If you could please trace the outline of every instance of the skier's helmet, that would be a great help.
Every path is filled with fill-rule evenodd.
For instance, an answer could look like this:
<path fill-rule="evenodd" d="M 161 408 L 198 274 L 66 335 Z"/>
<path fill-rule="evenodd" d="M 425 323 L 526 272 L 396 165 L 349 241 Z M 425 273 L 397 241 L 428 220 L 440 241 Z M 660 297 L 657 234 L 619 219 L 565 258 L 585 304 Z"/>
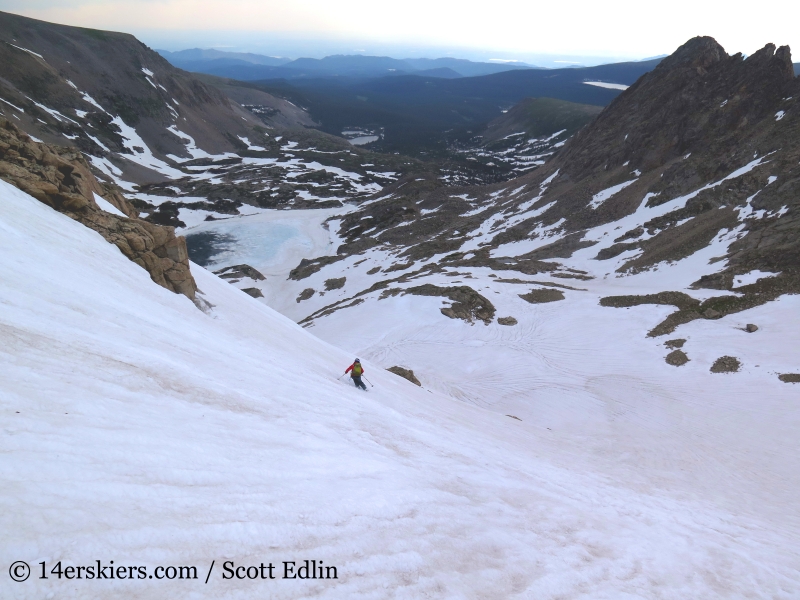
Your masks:
<path fill-rule="evenodd" d="M 360 363 L 360 359 L 356 358 L 354 362 L 356 363 Z"/>

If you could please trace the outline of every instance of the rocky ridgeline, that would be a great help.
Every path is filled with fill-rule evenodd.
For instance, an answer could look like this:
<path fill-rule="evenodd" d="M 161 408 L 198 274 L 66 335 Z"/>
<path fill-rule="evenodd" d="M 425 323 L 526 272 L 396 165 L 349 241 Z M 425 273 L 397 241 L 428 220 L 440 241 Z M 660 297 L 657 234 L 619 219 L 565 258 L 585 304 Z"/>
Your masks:
<path fill-rule="evenodd" d="M 36 142 L 10 122 L 0 118 L 0 177 L 45 204 L 96 231 L 112 244 L 116 245 L 125 256 L 146 270 L 154 282 L 176 293 L 181 293 L 194 300 L 197 287 L 189 269 L 188 255 L 184 238 L 175 236 L 173 228 L 159 226 L 139 219 L 135 212 L 119 193 L 96 180 L 79 151 Z M 121 217 L 102 210 L 95 201 L 94 194 L 100 195 L 128 217 Z"/>
<path fill-rule="evenodd" d="M 559 172 L 539 204 L 556 203 L 542 215 L 541 224 L 552 224 L 564 218 L 563 229 L 576 232 L 632 214 L 649 193 L 647 206 L 654 207 L 688 194 L 693 194 L 684 207 L 648 222 L 640 229 L 621 231 L 616 244 L 597 257 L 601 261 L 632 249 L 642 253 L 622 266 L 620 272 L 635 272 L 665 261 L 682 259 L 708 244 L 721 230 L 734 228 L 744 221 L 741 209 L 764 215 L 746 220 L 745 235 L 731 246 L 728 270 L 698 282 L 700 286 L 730 289 L 733 275 L 758 268 L 795 277 L 799 254 L 798 182 L 800 157 L 800 82 L 794 77 L 789 48 L 769 44 L 746 59 L 740 54 L 729 56 L 713 38 L 700 37 L 690 40 L 611 103 L 598 118 L 569 141 L 563 152 L 531 179 L 533 183 Z M 625 183 L 625 187 L 600 204 L 591 202 L 599 192 Z M 505 234 L 510 240 L 529 230 L 530 223 L 523 223 Z M 760 163 L 742 176 L 724 179 L 760 157 Z M 785 289 L 794 288 L 796 282 L 785 281 Z"/>

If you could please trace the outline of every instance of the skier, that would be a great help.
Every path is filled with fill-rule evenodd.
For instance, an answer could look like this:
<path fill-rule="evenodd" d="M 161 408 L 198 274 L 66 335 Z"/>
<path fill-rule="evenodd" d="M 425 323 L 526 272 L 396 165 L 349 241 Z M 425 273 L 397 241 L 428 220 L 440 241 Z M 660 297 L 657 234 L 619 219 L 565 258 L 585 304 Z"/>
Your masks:
<path fill-rule="evenodd" d="M 365 371 L 358 358 L 356 358 L 353 364 L 352 364 L 346 369 L 345 374 L 351 371 L 351 377 L 356 387 L 367 391 L 367 386 L 361 381 L 361 376 Z"/>

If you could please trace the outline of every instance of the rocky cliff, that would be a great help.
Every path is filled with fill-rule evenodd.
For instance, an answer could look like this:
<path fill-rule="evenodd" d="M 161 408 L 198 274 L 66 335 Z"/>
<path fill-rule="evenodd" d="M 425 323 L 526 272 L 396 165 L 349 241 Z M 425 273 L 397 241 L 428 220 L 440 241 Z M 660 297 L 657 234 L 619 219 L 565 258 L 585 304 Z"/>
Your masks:
<path fill-rule="evenodd" d="M 0 118 L 0 177 L 45 204 L 96 231 L 112 244 L 116 245 L 126 257 L 148 271 L 153 281 L 174 292 L 183 294 L 194 300 L 197 287 L 190 271 L 185 239 L 176 236 L 172 227 L 159 226 L 139 219 L 133 209 L 117 191 L 96 180 L 80 152 L 70 148 L 62 148 L 34 141 L 8 120 Z M 119 216 L 100 208 L 95 197 L 101 197 L 126 216 Z"/>

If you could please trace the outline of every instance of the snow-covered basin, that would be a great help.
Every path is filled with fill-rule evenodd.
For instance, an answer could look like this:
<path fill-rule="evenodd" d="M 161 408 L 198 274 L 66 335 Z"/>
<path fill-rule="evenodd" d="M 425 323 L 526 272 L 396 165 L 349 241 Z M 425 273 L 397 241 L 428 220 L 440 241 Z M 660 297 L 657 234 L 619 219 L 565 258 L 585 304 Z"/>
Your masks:
<path fill-rule="evenodd" d="M 301 259 L 335 253 L 339 241 L 335 227 L 323 228 L 324 221 L 332 216 L 346 213 L 348 208 L 301 210 L 267 210 L 254 214 L 204 222 L 196 226 L 182 230 L 180 234 L 189 237 L 199 234 L 215 234 L 221 240 L 217 253 L 212 256 L 208 265 L 213 270 L 237 264 L 248 264 L 265 274 L 284 280 L 291 269 L 297 266 Z"/>
<path fill-rule="evenodd" d="M 698 388 L 691 399 L 664 396 L 655 385 L 622 380 L 600 402 L 598 424 L 616 444 L 598 445 L 599 436 L 578 437 L 531 420 L 520 421 L 421 389 L 365 361 L 366 375 L 374 385 L 367 394 L 335 379 L 353 358 L 195 265 L 193 271 L 212 312 L 204 314 L 187 299 L 153 284 L 147 274 L 93 232 L 0 181 L 0 415 L 0 564 L 24 560 L 35 570 L 28 582 L 3 582 L 3 597 L 270 598 L 707 598 L 716 597 L 793 598 L 799 594 L 796 443 L 786 447 L 786 431 L 796 426 L 796 404 L 764 387 L 755 403 L 735 393 L 735 380 L 723 388 L 730 394 L 709 399 Z M 146 566 L 196 565 L 199 580 L 39 580 L 36 568 L 60 561 L 66 566 L 105 564 Z M 231 560 L 236 566 L 319 559 L 338 568 L 338 580 L 223 581 L 221 563 Z M 647 454 L 635 441 L 648 435 L 655 450 Z M 733 482 L 724 481 L 733 476 L 724 458 L 741 464 Z M 721 450 L 737 434 L 747 441 Z M 203 581 L 212 561 L 217 562 L 206 586 Z M 726 492 L 732 485 L 741 488 L 737 499 Z"/>

